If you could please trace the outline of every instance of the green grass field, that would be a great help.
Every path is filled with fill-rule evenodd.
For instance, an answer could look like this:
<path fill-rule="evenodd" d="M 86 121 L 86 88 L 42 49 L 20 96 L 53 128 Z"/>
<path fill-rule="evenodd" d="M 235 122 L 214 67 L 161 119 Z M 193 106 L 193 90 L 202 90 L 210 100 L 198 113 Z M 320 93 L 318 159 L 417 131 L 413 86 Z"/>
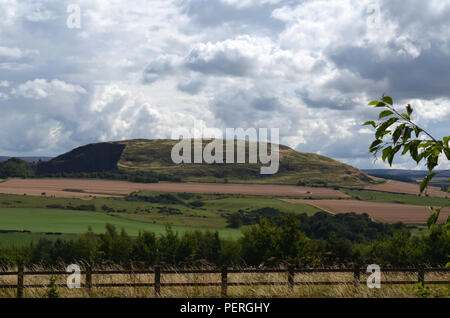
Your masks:
<path fill-rule="evenodd" d="M 305 213 L 311 215 L 321 210 L 311 206 L 286 203 L 275 197 L 209 194 L 205 195 L 195 194 L 185 197 L 181 194 L 173 194 L 181 201 L 177 204 L 170 204 L 135 201 L 128 201 L 123 198 L 96 198 L 88 201 L 77 199 L 57 198 L 41 196 L 32 196 L 0 194 L 0 230 L 28 230 L 34 234 L 16 233 L 9 233 L 0 235 L 0 243 L 7 244 L 29 242 L 35 241 L 44 236 L 51 239 L 59 236 L 42 234 L 46 232 L 58 232 L 68 234 L 77 234 L 86 232 L 90 225 L 96 233 L 104 232 L 106 222 L 113 224 L 120 228 L 124 228 L 131 235 L 137 235 L 140 230 L 152 231 L 158 234 L 163 233 L 168 225 L 180 233 L 195 230 L 206 230 L 217 231 L 225 238 L 236 238 L 241 236 L 241 230 L 227 228 L 226 214 L 241 211 L 249 211 L 266 207 L 271 207 L 287 213 Z M 82 211 L 70 209 L 70 207 L 78 207 L 83 205 L 91 205 L 95 206 L 95 211 Z M 156 196 L 162 193 L 157 192 L 142 192 L 138 194 Z M 201 201 L 203 205 L 199 207 L 195 207 L 190 204 L 195 201 Z M 105 207 L 111 210 L 105 212 Z"/>
<path fill-rule="evenodd" d="M 1 194 L 0 199 L 0 208 L 40 208 L 47 209 L 51 206 L 74 207 L 89 204 L 94 205 L 97 212 L 105 212 L 118 218 L 140 222 L 151 223 L 162 225 L 184 226 L 216 229 L 226 227 L 227 223 L 224 216 L 229 213 L 233 213 L 240 210 L 249 211 L 266 207 L 271 207 L 287 213 L 306 213 L 311 215 L 321 210 L 307 205 L 290 204 L 273 197 L 210 194 L 204 195 L 196 194 L 188 199 L 183 199 L 181 194 L 173 194 L 180 200 L 179 204 L 154 203 L 137 201 L 128 201 L 121 198 L 96 198 L 89 201 L 74 199 L 12 195 Z M 139 194 L 155 196 L 162 194 L 157 192 L 143 192 Z M 194 207 L 190 204 L 194 201 L 201 201 L 204 206 Z M 104 210 L 105 206 L 112 210 Z"/>
<path fill-rule="evenodd" d="M 25 230 L 35 233 L 56 232 L 68 234 L 77 234 L 86 232 L 90 225 L 95 233 L 104 233 L 106 223 L 114 224 L 117 228 L 124 228 L 130 235 L 134 236 L 138 234 L 140 230 L 145 230 L 154 232 L 161 235 L 165 230 L 165 225 L 140 222 L 117 217 L 105 213 L 86 211 L 78 211 L 51 209 L 27 208 L 0 208 L 0 222 L 2 230 Z M 33 240 L 33 236 L 28 236 L 31 234 L 17 233 L 8 233 L 0 237 L 3 242 L 7 241 L 14 242 L 16 237 L 19 242 L 25 239 Z M 222 237 L 240 237 L 241 231 L 225 228 L 219 229 L 209 228 L 211 230 L 218 230 Z M 172 226 L 173 230 L 181 232 L 196 230 L 206 230 L 201 227 L 177 226 Z M 42 235 L 35 234 L 34 238 L 42 237 Z M 45 237 L 55 237 L 55 235 L 49 235 Z"/>

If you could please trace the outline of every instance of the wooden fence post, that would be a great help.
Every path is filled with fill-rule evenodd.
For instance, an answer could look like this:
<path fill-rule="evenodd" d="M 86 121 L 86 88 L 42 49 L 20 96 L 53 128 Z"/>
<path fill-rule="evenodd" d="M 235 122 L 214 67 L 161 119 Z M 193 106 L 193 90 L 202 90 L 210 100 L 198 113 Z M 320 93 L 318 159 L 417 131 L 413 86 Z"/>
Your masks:
<path fill-rule="evenodd" d="M 354 276 L 354 284 L 355 288 L 359 288 L 360 282 L 360 266 L 357 262 L 354 266 L 353 272 Z"/>
<path fill-rule="evenodd" d="M 295 274 L 294 269 L 295 269 L 294 265 L 289 265 L 288 268 L 288 278 L 289 292 L 292 293 L 293 293 L 294 289 L 294 276 Z"/>
<path fill-rule="evenodd" d="M 19 263 L 18 266 L 17 286 L 17 298 L 23 298 L 24 286 L 24 267 L 22 263 Z"/>
<path fill-rule="evenodd" d="M 418 282 L 422 284 L 423 287 L 424 285 L 425 280 L 424 278 L 425 274 L 424 265 L 420 264 L 419 266 L 418 264 Z"/>
<path fill-rule="evenodd" d="M 221 296 L 222 298 L 226 298 L 227 296 L 227 287 L 228 274 L 227 267 L 225 266 L 223 266 L 221 272 Z"/>
<path fill-rule="evenodd" d="M 154 271 L 154 281 L 155 297 L 160 297 L 161 293 L 161 270 L 160 266 L 155 266 Z"/>
<path fill-rule="evenodd" d="M 86 268 L 86 288 L 87 288 L 89 293 L 91 293 L 92 285 L 92 268 L 89 264 Z"/>

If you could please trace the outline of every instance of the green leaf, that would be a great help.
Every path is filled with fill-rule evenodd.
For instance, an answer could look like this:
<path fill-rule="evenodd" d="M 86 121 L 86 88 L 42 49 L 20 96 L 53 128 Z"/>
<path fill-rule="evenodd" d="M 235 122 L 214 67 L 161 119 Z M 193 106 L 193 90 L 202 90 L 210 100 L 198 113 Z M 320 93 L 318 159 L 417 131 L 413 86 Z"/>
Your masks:
<path fill-rule="evenodd" d="M 414 130 L 417 138 L 419 135 L 423 130 L 420 128 L 416 126 L 415 125 Z"/>
<path fill-rule="evenodd" d="M 432 174 L 428 174 L 423 180 L 420 185 L 420 193 L 424 193 L 423 192 L 427 187 L 429 183 L 433 178 L 436 174 L 437 173 L 430 173 Z"/>
<path fill-rule="evenodd" d="M 397 142 L 402 134 L 403 131 L 406 125 L 407 124 L 401 124 L 403 125 L 399 125 L 395 130 L 393 134 L 393 142 L 396 143 L 397 143 Z"/>
<path fill-rule="evenodd" d="M 419 140 L 412 140 L 414 141 L 410 142 L 409 151 L 412 158 L 417 162 L 421 161 L 419 160 L 418 159 L 418 147 L 421 141 Z"/>
<path fill-rule="evenodd" d="M 410 104 L 409 103 L 406 107 L 406 111 L 407 111 L 409 117 L 413 112 L 413 110 Z"/>
<path fill-rule="evenodd" d="M 373 100 L 375 101 L 372 101 L 367 105 L 374 106 L 378 105 L 379 101 L 377 100 Z"/>
<path fill-rule="evenodd" d="M 386 129 L 396 122 L 399 119 L 394 117 L 389 119 L 385 122 L 384 122 L 380 125 L 378 127 L 375 134 L 376 138 L 379 139 L 383 136 L 386 135 Z"/>
<path fill-rule="evenodd" d="M 404 144 L 403 149 L 402 155 L 405 155 L 409 150 L 410 144 L 412 143 L 406 143 L 408 144 Z"/>
<path fill-rule="evenodd" d="M 430 216 L 427 221 L 427 225 L 429 229 L 430 228 L 436 224 L 439 217 L 440 211 L 440 209 L 436 209 Z"/>
<path fill-rule="evenodd" d="M 378 140 L 376 140 L 370 145 L 369 150 L 371 152 L 373 152 L 375 150 L 376 146 L 377 146 L 382 143 L 382 140 L 376 139 Z"/>
<path fill-rule="evenodd" d="M 370 125 L 374 127 L 375 128 L 376 127 L 376 123 L 373 121 L 367 121 L 362 125 L 365 126 Z"/>
<path fill-rule="evenodd" d="M 392 163 L 396 153 L 400 150 L 401 146 L 402 145 L 397 145 L 397 146 L 393 148 L 391 152 L 389 153 L 388 157 L 388 161 L 391 167 L 392 165 Z"/>
<path fill-rule="evenodd" d="M 382 99 L 382 101 L 390 105 L 393 105 L 393 99 L 389 96 L 384 96 Z"/>
<path fill-rule="evenodd" d="M 376 106 L 374 107 L 385 107 L 386 105 L 386 104 L 382 102 L 378 102 Z"/>
<path fill-rule="evenodd" d="M 445 146 L 445 147 L 449 147 L 450 136 L 446 137 L 443 138 L 443 142 Z"/>
<path fill-rule="evenodd" d="M 379 119 L 383 119 L 382 118 L 395 114 L 393 112 L 389 110 L 386 110 L 382 112 L 379 115 Z"/>
<path fill-rule="evenodd" d="M 404 113 L 402 113 L 401 116 L 406 119 L 409 120 L 410 120 L 410 116 Z"/>
<path fill-rule="evenodd" d="M 431 172 L 438 164 L 438 156 L 432 155 L 430 155 L 427 160 L 427 166 L 429 171 Z"/>
<path fill-rule="evenodd" d="M 385 161 L 387 157 L 388 157 L 392 150 L 392 147 L 390 146 L 388 147 L 386 147 L 382 152 L 382 160 Z"/>

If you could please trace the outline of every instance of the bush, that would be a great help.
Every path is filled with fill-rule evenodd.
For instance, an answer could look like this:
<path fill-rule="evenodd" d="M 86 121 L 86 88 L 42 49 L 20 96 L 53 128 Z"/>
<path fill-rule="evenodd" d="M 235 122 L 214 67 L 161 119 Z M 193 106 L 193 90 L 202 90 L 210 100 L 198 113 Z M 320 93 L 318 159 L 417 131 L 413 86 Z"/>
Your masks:
<path fill-rule="evenodd" d="M 194 207 L 198 207 L 196 208 L 204 206 L 204 202 L 203 202 L 199 200 L 195 200 L 197 201 L 190 202 L 190 205 Z"/>
<path fill-rule="evenodd" d="M 51 276 L 48 289 L 46 291 L 46 297 L 49 298 L 59 298 L 60 296 L 60 295 L 57 289 L 56 282 L 56 278 L 53 276 Z"/>

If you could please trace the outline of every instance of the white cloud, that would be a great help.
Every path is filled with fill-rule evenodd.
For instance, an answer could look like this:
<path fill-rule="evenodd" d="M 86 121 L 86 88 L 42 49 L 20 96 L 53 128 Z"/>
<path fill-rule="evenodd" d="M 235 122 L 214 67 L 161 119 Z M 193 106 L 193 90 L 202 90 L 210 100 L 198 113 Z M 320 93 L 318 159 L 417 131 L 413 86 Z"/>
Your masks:
<path fill-rule="evenodd" d="M 53 95 L 57 94 L 59 92 L 79 94 L 85 94 L 86 90 L 82 87 L 78 85 L 73 85 L 60 80 L 56 79 L 49 81 L 45 79 L 35 79 L 21 84 L 16 88 L 12 90 L 12 94 L 23 97 L 36 100 L 46 98 Z"/>
<path fill-rule="evenodd" d="M 221 0 L 223 3 L 234 6 L 240 9 L 255 6 L 263 6 L 268 4 L 272 5 L 280 3 L 283 0 Z"/>
<path fill-rule="evenodd" d="M 1 46 L 0 47 L 0 58 L 10 58 L 17 59 L 22 57 L 23 55 L 22 51 L 20 49 L 16 48 L 12 48 Z"/>
<path fill-rule="evenodd" d="M 209 127 L 279 127 L 282 141 L 301 150 L 319 153 L 365 167 L 371 166 L 371 157 L 367 150 L 372 137 L 368 130 L 359 125 L 377 115 L 365 104 L 383 93 L 391 94 L 402 105 L 409 102 L 416 107 L 416 117 L 420 124 L 431 128 L 439 136 L 447 134 L 450 117 L 450 94 L 448 90 L 450 59 L 450 5 L 440 1 L 411 0 L 402 2 L 363 0 L 323 1 L 255 0 L 153 1 L 81 0 L 82 29 L 66 28 L 67 2 L 0 0 L 2 8 L 0 12 L 0 124 L 7 135 L 15 136 L 16 144 L 0 137 L 0 153 L 33 153 L 55 155 L 85 143 L 110 139 L 170 137 L 172 130 L 180 126 L 191 127 L 196 119 Z M 381 23 L 370 23 L 376 20 L 372 8 L 378 4 Z M 415 166 L 407 161 L 399 161 L 398 165 Z"/>
<path fill-rule="evenodd" d="M 210 42 L 197 44 L 190 52 L 185 61 L 187 67 L 194 71 L 206 74 L 232 76 L 250 76 L 254 78 L 269 76 L 275 76 L 283 78 L 296 77 L 292 74 L 308 71 L 314 66 L 314 58 L 302 53 L 297 54 L 291 51 L 282 49 L 275 43 L 268 38 L 254 37 L 247 35 L 214 43 Z"/>

